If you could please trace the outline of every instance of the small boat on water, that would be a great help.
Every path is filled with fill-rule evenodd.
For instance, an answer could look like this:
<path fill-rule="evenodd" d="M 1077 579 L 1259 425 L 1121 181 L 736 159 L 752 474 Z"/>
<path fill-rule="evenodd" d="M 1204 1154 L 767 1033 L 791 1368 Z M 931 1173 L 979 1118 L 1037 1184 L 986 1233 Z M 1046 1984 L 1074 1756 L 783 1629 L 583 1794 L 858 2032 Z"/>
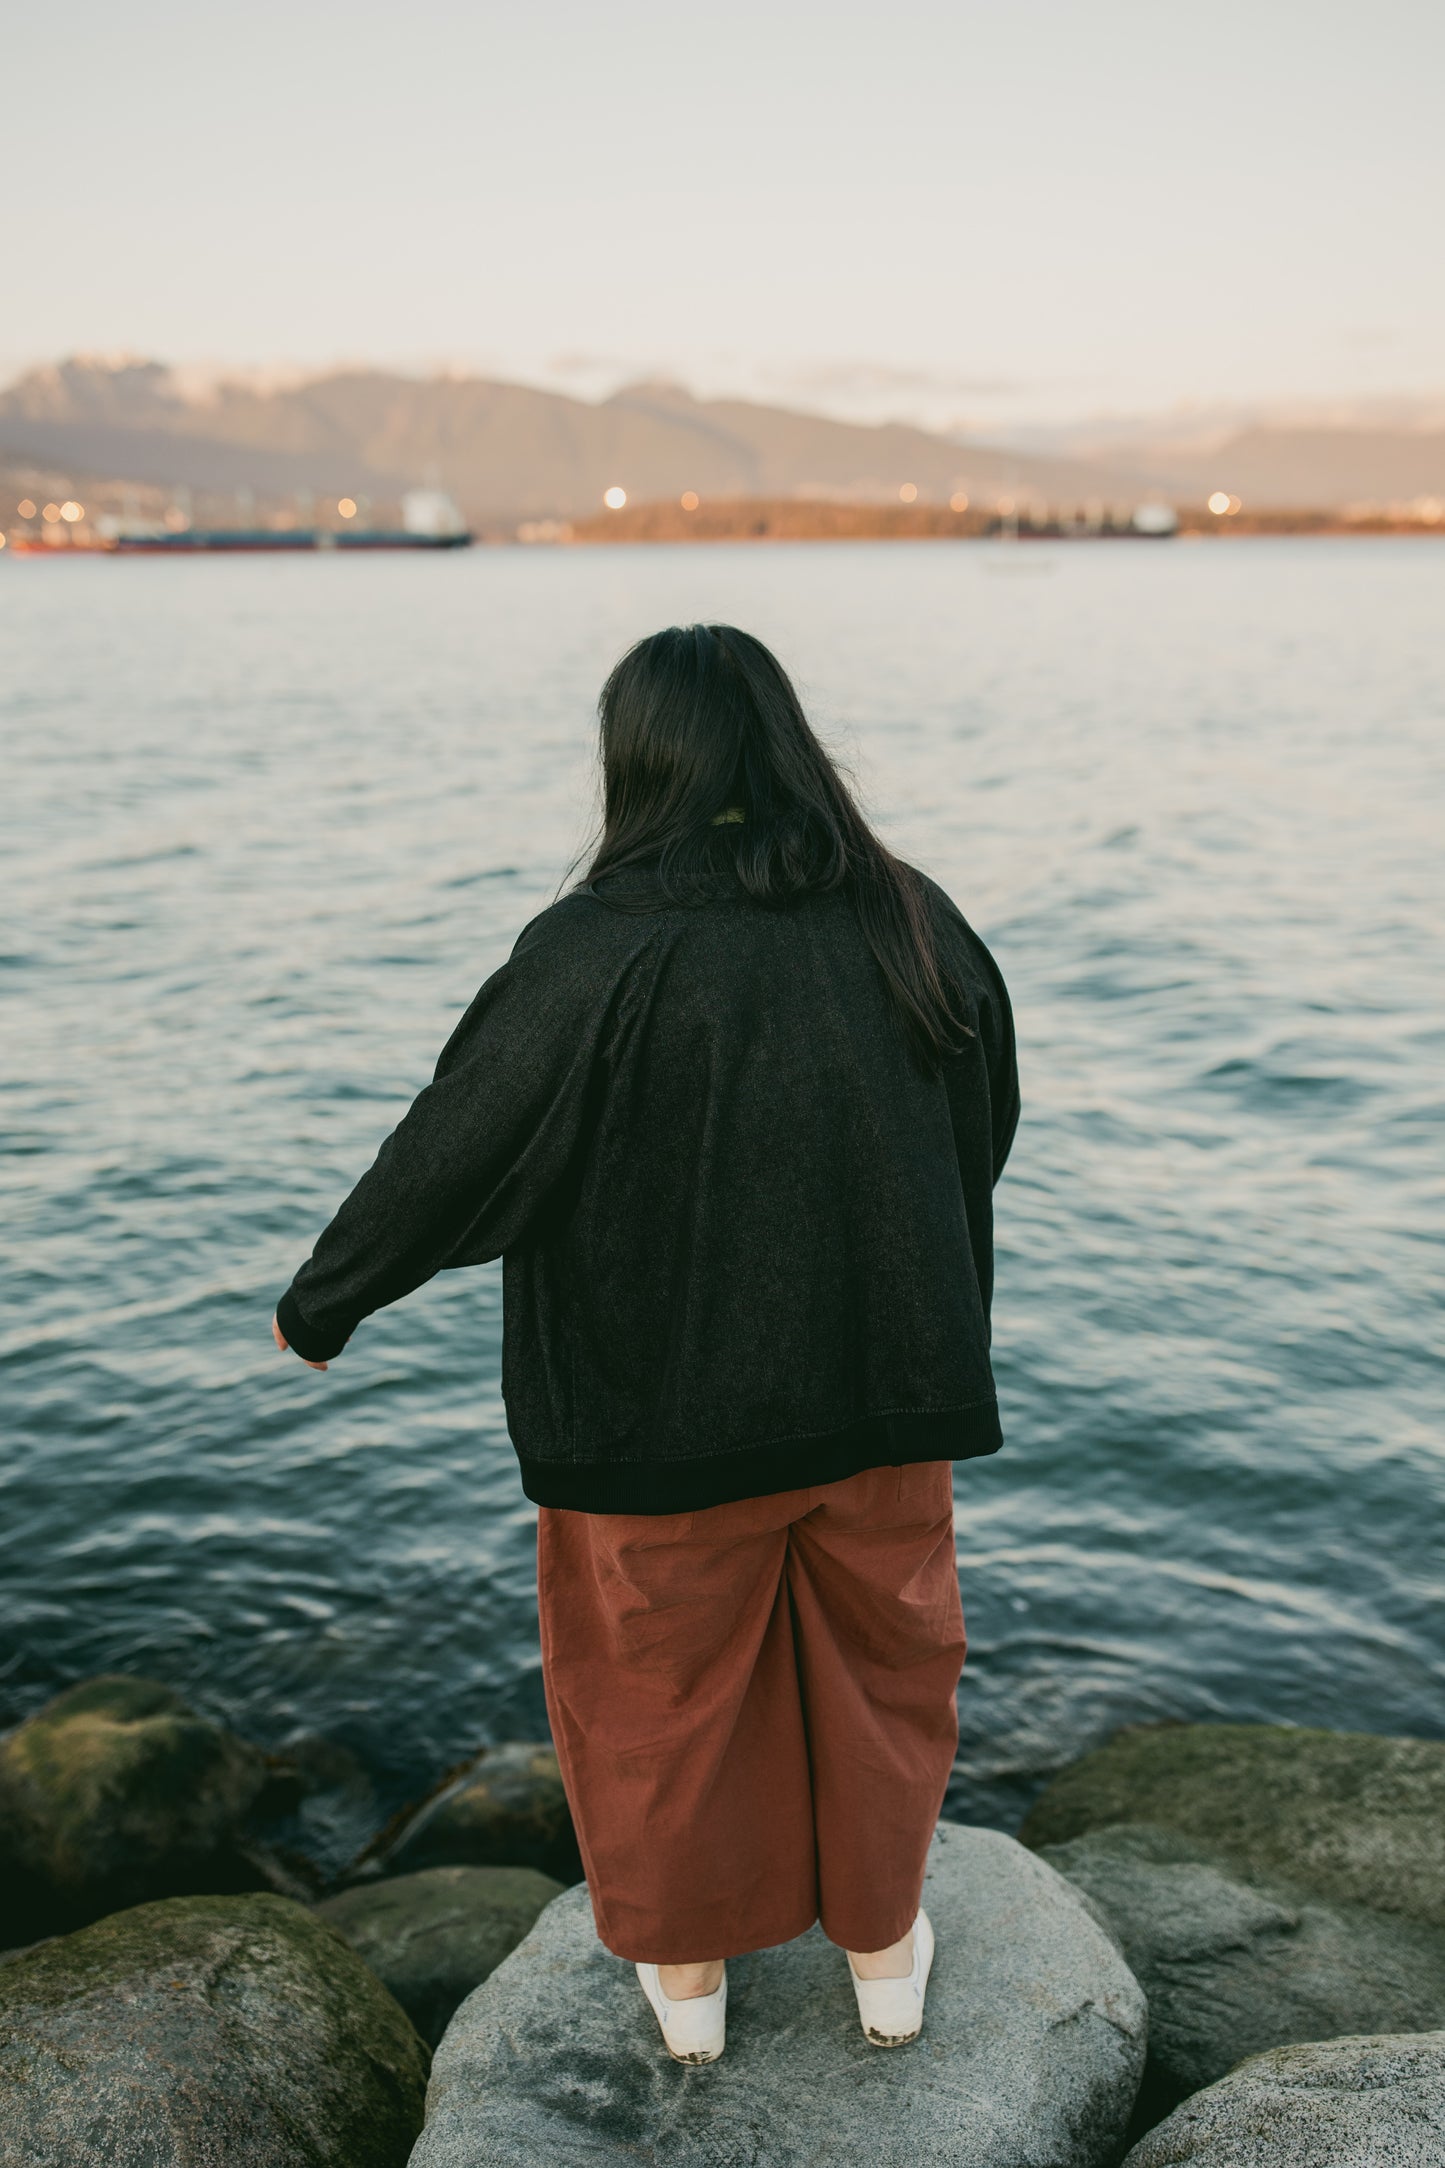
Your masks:
<path fill-rule="evenodd" d="M 1121 538 L 1163 540 L 1173 538 L 1179 531 L 1178 517 L 1171 506 L 1148 501 L 1124 512 L 1106 508 L 1059 513 L 1025 510 L 1022 516 L 1016 508 L 998 511 L 984 531 L 990 539 L 1007 541 L 1097 539 Z"/>

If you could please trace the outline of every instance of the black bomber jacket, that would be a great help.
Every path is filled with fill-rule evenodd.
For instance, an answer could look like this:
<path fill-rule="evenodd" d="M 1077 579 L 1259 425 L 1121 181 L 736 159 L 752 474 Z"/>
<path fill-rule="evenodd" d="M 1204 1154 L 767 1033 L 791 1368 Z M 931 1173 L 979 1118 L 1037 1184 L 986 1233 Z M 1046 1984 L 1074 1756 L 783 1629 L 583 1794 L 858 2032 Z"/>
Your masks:
<path fill-rule="evenodd" d="M 962 995 L 974 1036 L 932 1076 L 909 1050 L 846 891 L 814 892 L 782 909 L 752 903 L 730 871 L 712 878 L 704 901 L 670 905 L 645 869 L 567 895 L 533 920 L 461 1019 L 425 1088 L 324 1232 L 278 1308 L 290 1346 L 312 1361 L 336 1357 L 363 1319 L 445 1269 L 504 1259 L 504 1397 L 527 1496 L 541 1503 L 598 1512 L 666 1513 L 833 1481 L 872 1466 L 990 1454 L 1002 1442 L 989 1357 L 993 1197 L 1020 1111 L 1009 995 L 991 955 L 941 890 L 926 883 L 944 964 Z"/>

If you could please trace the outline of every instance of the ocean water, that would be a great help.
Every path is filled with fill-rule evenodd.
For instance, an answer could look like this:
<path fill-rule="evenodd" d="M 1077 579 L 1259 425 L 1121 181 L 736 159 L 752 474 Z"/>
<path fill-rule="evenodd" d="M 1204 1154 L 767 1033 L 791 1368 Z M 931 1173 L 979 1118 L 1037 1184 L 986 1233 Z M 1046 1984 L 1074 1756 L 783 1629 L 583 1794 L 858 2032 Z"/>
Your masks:
<path fill-rule="evenodd" d="M 3 736 L 3 1257 L 0 1261 L 0 1721 L 16 1720 L 69 1680 L 111 1667 L 155 1675 L 267 1744 L 318 1732 L 353 1749 L 390 1807 L 478 1744 L 542 1729 L 531 1541 L 499 1398 L 500 1268 L 449 1275 L 367 1326 L 324 1378 L 272 1349 L 273 1300 L 417 1087 L 465 1002 L 560 882 L 593 817 L 593 699 L 627 641 L 663 622 L 722 616 L 775 642 L 889 839 L 942 879 L 995 949 L 1016 997 L 1026 1113 L 1000 1195 L 996 1349 L 1007 1449 L 957 1470 L 959 1565 L 971 1638 L 951 1813 L 1010 1827 L 1045 1776 L 1128 1720 L 1243 1718 L 1442 1735 L 1445 1372 L 1440 1298 L 1445 1080 L 1445 547 L 1389 541 L 987 547 L 937 544 L 475 552 L 441 559 L 0 564 L 0 732 Z"/>

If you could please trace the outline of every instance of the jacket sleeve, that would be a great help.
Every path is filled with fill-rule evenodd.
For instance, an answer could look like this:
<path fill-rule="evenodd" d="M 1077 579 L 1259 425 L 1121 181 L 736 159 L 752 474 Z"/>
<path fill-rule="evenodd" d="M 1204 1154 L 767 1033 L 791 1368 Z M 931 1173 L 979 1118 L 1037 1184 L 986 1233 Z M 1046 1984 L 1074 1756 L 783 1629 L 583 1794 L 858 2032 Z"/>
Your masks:
<path fill-rule="evenodd" d="M 961 1155 L 975 1161 L 982 1157 L 985 1141 L 980 1132 L 980 1084 L 986 1082 L 988 1130 L 987 1147 L 993 1185 L 998 1182 L 1010 1153 L 1021 1111 L 1015 1028 L 1009 993 L 995 959 L 945 890 L 925 876 L 925 886 L 954 955 L 960 977 L 970 987 L 977 1024 L 978 1049 L 983 1057 L 984 1078 L 978 1077 L 977 1058 L 949 1065 L 946 1071 Z"/>
<path fill-rule="evenodd" d="M 330 1223 L 278 1306 L 278 1323 L 292 1349 L 307 1360 L 326 1361 L 339 1353 L 363 1318 L 409 1293 L 447 1266 L 487 1262 L 517 1243 L 585 1146 L 604 1041 L 619 981 L 615 959 L 587 958 L 570 938 L 565 904 L 545 913 L 525 930 L 508 962 L 484 984 L 441 1053 L 432 1083 L 424 1089 Z"/>
<path fill-rule="evenodd" d="M 975 934 L 974 941 L 986 968 L 987 996 L 979 1005 L 979 1030 L 987 1065 L 992 1146 L 992 1178 L 996 1185 L 1007 1162 L 1020 1117 L 1021 1106 L 1014 1021 L 1008 991 L 994 959 Z"/>

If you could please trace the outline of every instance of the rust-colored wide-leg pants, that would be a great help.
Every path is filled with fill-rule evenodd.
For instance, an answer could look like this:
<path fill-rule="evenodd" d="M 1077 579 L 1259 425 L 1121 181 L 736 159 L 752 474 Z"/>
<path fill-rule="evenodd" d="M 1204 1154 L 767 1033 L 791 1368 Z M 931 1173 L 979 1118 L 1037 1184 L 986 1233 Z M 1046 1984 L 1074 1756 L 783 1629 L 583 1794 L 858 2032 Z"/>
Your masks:
<path fill-rule="evenodd" d="M 733 1955 L 792 1939 L 818 1919 L 835 1944 L 866 1952 L 901 1940 L 917 1913 L 927 1848 L 958 1744 L 955 1694 L 965 1646 L 955 1560 L 951 1464 L 939 1461 L 876 1469 L 827 1485 L 662 1517 L 540 1509 L 538 1575 L 544 1681 L 553 1730 L 602 1941 L 622 1958 L 673 1964 Z"/>

